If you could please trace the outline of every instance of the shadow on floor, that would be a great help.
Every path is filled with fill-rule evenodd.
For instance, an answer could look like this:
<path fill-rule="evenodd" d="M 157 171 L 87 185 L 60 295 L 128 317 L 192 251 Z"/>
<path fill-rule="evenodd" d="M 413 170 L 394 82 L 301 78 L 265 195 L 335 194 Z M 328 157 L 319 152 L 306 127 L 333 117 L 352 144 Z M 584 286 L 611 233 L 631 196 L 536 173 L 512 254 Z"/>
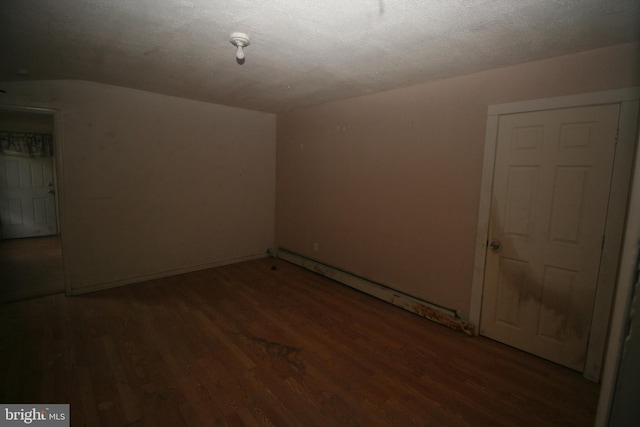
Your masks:
<path fill-rule="evenodd" d="M 59 236 L 0 240 L 0 303 L 4 303 L 64 292 L 64 286 L 61 245 Z"/>

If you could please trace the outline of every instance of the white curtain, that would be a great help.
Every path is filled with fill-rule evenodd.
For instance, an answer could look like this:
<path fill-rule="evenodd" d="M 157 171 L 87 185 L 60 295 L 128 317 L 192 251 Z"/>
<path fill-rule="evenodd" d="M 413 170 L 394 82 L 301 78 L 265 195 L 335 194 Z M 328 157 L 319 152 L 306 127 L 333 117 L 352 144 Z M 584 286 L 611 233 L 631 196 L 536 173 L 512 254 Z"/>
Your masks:
<path fill-rule="evenodd" d="M 11 132 L 7 131 L 0 131 L 0 153 L 4 155 L 8 155 L 26 157 L 48 157 L 53 156 L 53 135 L 44 133 Z"/>

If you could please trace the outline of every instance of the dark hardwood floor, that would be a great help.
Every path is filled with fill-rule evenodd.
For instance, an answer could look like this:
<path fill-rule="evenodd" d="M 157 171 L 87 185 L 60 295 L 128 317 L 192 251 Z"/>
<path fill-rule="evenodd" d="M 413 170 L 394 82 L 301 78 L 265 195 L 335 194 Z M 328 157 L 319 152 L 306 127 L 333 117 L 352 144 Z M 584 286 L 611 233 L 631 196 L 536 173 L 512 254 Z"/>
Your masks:
<path fill-rule="evenodd" d="M 266 258 L 74 297 L 54 295 L 0 306 L 0 403 L 70 403 L 72 426 L 495 426 L 589 426 L 593 424 L 599 386 L 583 379 L 580 374 L 484 338 L 466 336 L 280 260 Z"/>
<path fill-rule="evenodd" d="M 0 303 L 3 303 L 64 292 L 64 286 L 61 243 L 58 236 L 0 240 Z"/>

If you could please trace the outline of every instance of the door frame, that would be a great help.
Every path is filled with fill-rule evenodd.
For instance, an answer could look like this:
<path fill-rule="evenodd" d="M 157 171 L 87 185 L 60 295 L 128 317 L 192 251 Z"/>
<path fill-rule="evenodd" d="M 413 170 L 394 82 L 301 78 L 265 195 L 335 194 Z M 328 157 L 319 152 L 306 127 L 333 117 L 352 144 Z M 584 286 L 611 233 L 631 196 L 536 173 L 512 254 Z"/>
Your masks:
<path fill-rule="evenodd" d="M 630 178 L 633 167 L 633 155 L 635 147 L 640 95 L 640 87 L 629 88 L 494 105 L 488 107 L 484 154 L 477 228 L 469 320 L 474 325 L 474 334 L 478 335 L 481 315 L 492 193 L 499 120 L 501 115 L 566 108 L 610 104 L 620 104 L 619 129 L 618 141 L 614 161 L 608 212 L 605 230 L 606 238 L 604 242 L 592 319 L 590 336 L 583 375 L 593 381 L 599 382 L 609 328 L 609 322 L 618 273 L 621 244 L 625 229 L 624 225 L 629 197 Z"/>
<path fill-rule="evenodd" d="M 62 116 L 59 110 L 48 108 L 24 106 L 8 104 L 0 104 L 0 111 L 5 111 L 51 115 L 53 122 L 54 148 L 53 169 L 53 176 L 55 192 L 54 203 L 56 212 L 57 230 L 57 234 L 60 240 L 62 256 L 63 278 L 66 296 L 70 294 L 70 280 L 68 280 L 69 269 L 67 268 L 64 253 L 63 219 L 64 213 L 62 207 L 63 206 L 64 186 L 63 149 Z"/>

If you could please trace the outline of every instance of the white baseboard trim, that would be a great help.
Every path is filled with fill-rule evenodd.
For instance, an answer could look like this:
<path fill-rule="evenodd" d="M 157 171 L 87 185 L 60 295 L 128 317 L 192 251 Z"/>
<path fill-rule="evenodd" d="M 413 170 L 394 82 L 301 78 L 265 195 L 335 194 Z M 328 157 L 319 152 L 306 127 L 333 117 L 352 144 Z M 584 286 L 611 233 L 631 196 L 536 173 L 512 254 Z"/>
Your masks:
<path fill-rule="evenodd" d="M 268 252 L 272 257 L 284 260 L 353 288 L 427 319 L 431 320 L 455 330 L 463 332 L 468 335 L 473 335 L 473 327 L 471 323 L 459 317 L 455 311 L 433 304 L 353 274 L 305 257 L 281 248 L 271 248 Z"/>

